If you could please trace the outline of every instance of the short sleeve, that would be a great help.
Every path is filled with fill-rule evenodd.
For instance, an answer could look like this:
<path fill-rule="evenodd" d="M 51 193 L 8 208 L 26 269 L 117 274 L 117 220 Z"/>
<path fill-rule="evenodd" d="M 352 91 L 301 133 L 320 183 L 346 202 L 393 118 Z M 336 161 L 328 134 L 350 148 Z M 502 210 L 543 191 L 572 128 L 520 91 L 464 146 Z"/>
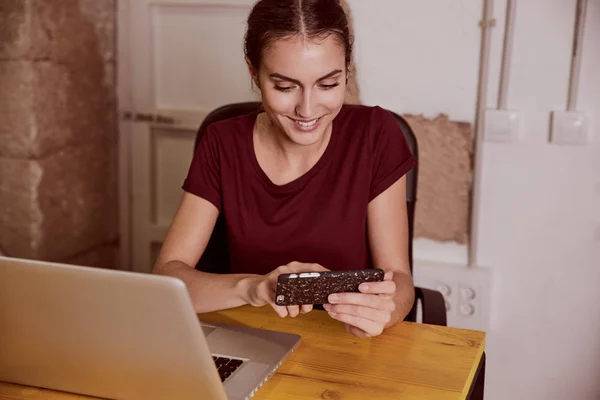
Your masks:
<path fill-rule="evenodd" d="M 386 190 L 411 170 L 417 163 L 416 157 L 413 156 L 400 126 L 392 113 L 376 106 L 372 123 L 374 125 L 371 129 L 372 177 L 369 201 L 374 199 Z"/>
<path fill-rule="evenodd" d="M 221 174 L 220 169 L 219 144 L 217 139 L 216 132 L 209 126 L 200 140 L 189 168 L 187 176 L 182 187 L 185 191 L 205 199 L 214 205 L 220 212 L 222 208 Z"/>

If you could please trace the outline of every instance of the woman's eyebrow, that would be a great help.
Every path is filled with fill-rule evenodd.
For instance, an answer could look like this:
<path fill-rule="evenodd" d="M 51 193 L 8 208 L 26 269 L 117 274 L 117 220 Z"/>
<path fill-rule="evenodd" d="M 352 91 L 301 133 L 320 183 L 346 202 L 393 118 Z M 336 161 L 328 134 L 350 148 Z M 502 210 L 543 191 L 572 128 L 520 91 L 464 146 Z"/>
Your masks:
<path fill-rule="evenodd" d="M 269 77 L 286 81 L 300 85 L 302 84 L 299 80 L 289 77 L 283 75 L 278 73 L 274 73 L 269 75 Z M 343 71 L 338 69 L 333 71 L 329 73 L 318 79 L 317 82 L 330 78 L 342 72 Z"/>

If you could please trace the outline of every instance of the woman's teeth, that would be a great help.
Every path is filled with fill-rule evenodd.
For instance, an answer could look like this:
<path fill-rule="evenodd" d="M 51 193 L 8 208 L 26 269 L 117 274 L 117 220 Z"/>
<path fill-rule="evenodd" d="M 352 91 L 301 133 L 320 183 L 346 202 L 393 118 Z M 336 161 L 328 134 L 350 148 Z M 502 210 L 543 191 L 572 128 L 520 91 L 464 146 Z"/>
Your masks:
<path fill-rule="evenodd" d="M 318 118 L 307 122 L 297 121 L 298 120 L 294 121 L 299 125 L 304 128 L 309 128 L 315 125 L 318 120 Z"/>

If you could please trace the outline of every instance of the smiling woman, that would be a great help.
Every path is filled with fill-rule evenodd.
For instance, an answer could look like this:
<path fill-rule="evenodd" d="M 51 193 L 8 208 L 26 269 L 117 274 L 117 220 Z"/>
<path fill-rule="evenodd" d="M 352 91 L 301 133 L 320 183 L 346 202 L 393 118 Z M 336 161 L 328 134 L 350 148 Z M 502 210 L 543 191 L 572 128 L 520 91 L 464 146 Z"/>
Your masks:
<path fill-rule="evenodd" d="M 346 16 L 338 1 L 298 1 L 290 3 L 263 1 L 257 3 L 249 17 L 245 45 L 246 59 L 250 73 L 261 92 L 265 115 L 259 118 L 267 118 L 266 130 L 283 132 L 285 136 L 275 135 L 280 146 L 285 140 L 304 145 L 314 145 L 317 149 L 315 155 L 320 157 L 329 140 L 331 124 L 344 102 L 352 53 L 352 40 Z M 267 169 L 280 170 L 279 165 L 265 166 L 264 159 L 260 164 Z M 297 174 L 302 174 L 311 165 L 302 165 Z M 258 140 L 265 143 L 264 130 Z"/>
<path fill-rule="evenodd" d="M 270 305 L 282 317 L 311 311 L 312 305 L 281 307 L 275 304 L 275 286 L 281 273 L 376 268 L 386 271 L 385 279 L 360 288 L 361 293 L 343 293 L 330 297 L 325 308 L 333 318 L 344 323 L 348 332 L 360 337 L 377 335 L 406 316 L 412 306 L 414 294 L 408 261 L 407 223 L 405 175 L 416 162 L 393 115 L 381 108 L 345 104 L 352 54 L 352 40 L 345 12 L 338 0 L 261 0 L 256 3 L 249 17 L 245 45 L 245 54 L 249 72 L 261 93 L 263 111 L 211 124 L 200 141 L 183 187 L 185 194 L 157 260 L 154 272 L 178 277 L 186 283 L 197 311 L 206 312 L 248 304 L 255 306 Z M 225 216 L 231 274 L 210 274 L 193 269 L 205 250 L 219 213 Z"/>

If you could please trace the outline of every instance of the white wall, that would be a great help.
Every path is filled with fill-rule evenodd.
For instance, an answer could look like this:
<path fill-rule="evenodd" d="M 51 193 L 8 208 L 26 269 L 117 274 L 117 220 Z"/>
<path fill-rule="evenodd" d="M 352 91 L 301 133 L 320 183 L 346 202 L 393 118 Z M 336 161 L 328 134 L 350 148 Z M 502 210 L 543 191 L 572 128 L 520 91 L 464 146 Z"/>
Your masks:
<path fill-rule="evenodd" d="M 578 108 L 592 114 L 594 143 L 581 147 L 559 147 L 548 142 L 550 111 L 565 109 L 576 0 L 522 0 L 518 2 L 508 106 L 521 112 L 522 140 L 509 145 L 486 143 L 484 148 L 483 171 L 484 183 L 481 207 L 478 258 L 482 267 L 492 268 L 494 276 L 488 338 L 487 399 L 600 399 L 600 205 L 600 1 L 589 0 L 584 43 Z M 377 104 L 400 112 L 423 113 L 428 116 L 445 113 L 455 120 L 473 121 L 475 112 L 482 1 L 412 0 L 350 0 L 355 20 L 358 73 L 363 102 Z M 495 107 L 501 57 L 505 0 L 495 0 L 494 15 L 498 22 L 493 34 L 488 107 Z"/>

